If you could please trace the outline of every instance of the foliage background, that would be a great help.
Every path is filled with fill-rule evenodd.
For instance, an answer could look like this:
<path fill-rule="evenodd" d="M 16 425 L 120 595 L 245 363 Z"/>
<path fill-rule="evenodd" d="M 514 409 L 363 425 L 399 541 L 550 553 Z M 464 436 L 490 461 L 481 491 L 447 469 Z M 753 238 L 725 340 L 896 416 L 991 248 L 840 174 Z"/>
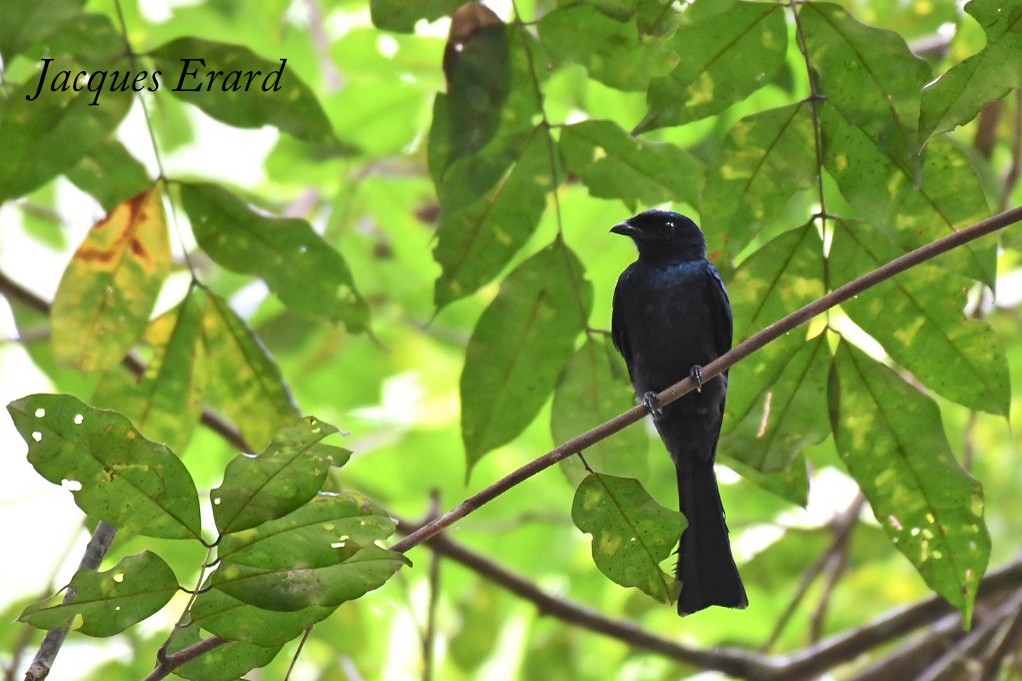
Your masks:
<path fill-rule="evenodd" d="M 502 110 L 524 112 L 522 119 L 498 122 L 521 170 L 510 200 L 483 201 L 512 226 L 534 225 L 501 251 L 499 238 L 468 261 L 461 291 L 444 258 L 460 207 L 470 216 L 499 155 L 478 154 L 481 164 L 445 180 L 432 134 L 435 95 L 448 87 L 443 69 L 447 16 L 459 3 L 282 2 L 119 3 L 131 47 L 140 54 L 183 36 L 239 44 L 271 63 L 282 57 L 310 88 L 330 123 L 325 137 L 309 107 L 257 108 L 263 128 L 238 132 L 246 102 L 223 114 L 157 92 L 148 108 L 113 94 L 98 107 L 17 120 L 19 83 L 31 83 L 43 54 L 70 54 L 102 65 L 121 20 L 114 2 L 0 3 L 3 16 L 29 12 L 6 25 L 0 139 L 0 265 L 8 305 L 0 367 L 5 402 L 39 390 L 65 392 L 90 402 L 104 378 L 54 362 L 60 329 L 26 305 L 15 284 L 53 301 L 60 275 L 89 226 L 159 175 L 147 131 L 150 126 L 170 180 L 218 182 L 269 214 L 305 218 L 342 257 L 369 312 L 371 333 L 360 333 L 359 313 L 337 308 L 311 284 L 336 276 L 336 264 L 302 273 L 310 287 L 286 301 L 230 260 L 237 247 L 220 254 L 199 238 L 181 185 L 170 184 L 176 207 L 168 216 L 174 259 L 156 313 L 179 302 L 191 278 L 184 252 L 199 281 L 230 301 L 269 351 L 302 411 L 344 428 L 353 456 L 333 484 L 363 492 L 396 516 L 417 521 L 430 513 L 432 494 L 445 509 L 561 441 L 630 406 L 620 366 L 595 417 L 564 379 L 550 401 L 560 366 L 540 366 L 551 353 L 562 361 L 582 343 L 581 326 L 568 324 L 557 353 L 540 343 L 529 370 L 542 379 L 538 394 L 512 395 L 495 409 L 525 430 L 486 444 L 462 436 L 463 412 L 487 406 L 486 361 L 476 363 L 480 378 L 464 384 L 473 331 L 510 273 L 554 242 L 570 246 L 593 293 L 586 321 L 599 360 L 616 276 L 633 257 L 630 244 L 607 234 L 608 227 L 637 210 L 669 200 L 704 224 L 737 308 L 756 302 L 755 270 L 739 268 L 775 237 L 790 239 L 818 207 L 817 169 L 814 146 L 808 82 L 790 10 L 778 6 L 773 15 L 787 41 L 765 83 L 756 78 L 774 63 L 752 48 L 720 75 L 741 87 L 730 99 L 720 83 L 707 108 L 696 113 L 658 110 L 650 79 L 666 75 L 683 51 L 668 41 L 692 19 L 728 10 L 733 2 L 695 2 L 684 16 L 653 1 L 494 5 L 501 19 L 529 21 L 532 63 L 521 49 L 522 30 L 508 30 L 516 73 Z M 589 540 L 570 521 L 578 464 L 532 478 L 458 524 L 450 536 L 558 596 L 693 646 L 793 651 L 821 637 L 855 629 L 892 608 L 928 596 L 928 587 L 867 510 L 857 515 L 856 493 L 832 439 L 823 399 L 792 425 L 813 479 L 806 512 L 792 501 L 806 494 L 798 472 L 762 478 L 743 452 L 740 428 L 720 452 L 745 477 L 727 476 L 723 495 L 751 605 L 746 612 L 717 610 L 679 621 L 671 608 L 610 582 L 592 564 Z M 421 678 L 429 613 L 435 606 L 432 671 L 436 678 L 675 678 L 697 670 L 542 614 L 475 571 L 417 548 L 409 554 L 415 566 L 317 626 L 303 650 L 295 678 Z M 902 60 L 909 58 L 896 35 L 924 54 L 934 76 L 978 53 L 977 89 L 960 97 L 976 114 L 937 128 L 927 150 L 929 195 L 958 209 L 957 227 L 1018 202 L 1019 77 L 1022 54 L 1014 38 L 1020 3 L 998 3 L 1007 17 L 1005 34 L 949 4 L 850 1 L 841 3 L 856 19 L 883 29 Z M 896 361 L 922 381 L 911 383 L 939 405 L 950 449 L 983 485 L 991 567 L 1006 563 L 1019 551 L 1018 404 L 1006 423 L 1003 399 L 982 387 L 1003 379 L 996 368 L 978 371 L 908 347 Z M 851 127 L 830 121 L 828 149 L 856 149 L 836 131 L 870 130 L 888 157 L 842 174 L 839 159 L 825 158 L 827 211 L 864 222 L 856 232 L 886 256 L 941 234 L 931 209 L 904 197 L 886 201 L 869 170 L 911 164 L 917 118 L 877 114 L 853 67 L 826 66 L 827 40 L 808 44 L 823 72 L 824 114 L 853 116 Z M 12 483 L 2 511 L 16 576 L 4 620 L 69 581 L 79 551 L 51 518 L 82 520 L 60 489 L 30 507 Z M 1015 387 L 1021 384 L 1017 227 L 1001 235 L 995 303 L 971 286 L 976 277 L 992 283 L 993 241 L 984 242 L 974 262 L 956 254 L 908 280 L 954 316 L 972 299 L 1000 338 Z M 83 668 L 62 657 L 81 648 L 90 679 L 143 678 L 185 600 L 180 596 L 160 615 L 112 642 L 72 636 L 51 678 L 84 678 Z M 711 175 L 736 145 L 731 129 L 746 116 L 783 107 L 799 112 L 801 124 L 766 160 L 770 179 L 741 202 Z M 600 458 L 610 472 L 638 477 L 660 505 L 674 506 L 673 477 L 658 442 L 638 426 L 611 439 Z M 235 449 L 201 426 L 180 453 L 201 491 L 217 486 Z M 876 357 L 887 353 L 849 323 L 892 316 L 896 331 L 915 319 L 877 290 L 829 321 Z M 154 547 L 189 585 L 203 552 L 168 541 L 121 536 L 106 562 Z M 878 81 L 890 85 L 897 113 L 917 111 L 929 72 L 904 60 Z M 0 630 L 4 664 L 23 667 L 42 634 L 23 625 L 4 625 Z M 832 269 L 783 302 L 806 299 L 874 265 L 867 259 L 840 266 L 840 256 L 859 251 L 835 247 Z M 552 182 L 545 126 L 534 108 L 537 87 L 557 150 L 557 205 L 543 193 Z M 21 444 L 4 446 L 4 478 L 28 480 Z M 485 108 L 454 121 L 455 129 L 484 130 L 493 111 Z M 784 619 L 805 577 L 822 555 L 828 558 L 818 579 Z M 262 674 L 282 678 L 296 646 L 292 642 Z M 753 128 L 738 152 L 767 148 Z M 504 330 L 498 316 L 482 359 Z M 722 212 L 736 211 L 731 233 L 720 227 Z M 626 133 L 641 124 L 643 142 L 639 145 Z M 923 379 L 950 375 L 942 389 Z M 862 99 L 859 112 L 840 105 Z M 267 282 L 273 268 L 255 266 Z"/>

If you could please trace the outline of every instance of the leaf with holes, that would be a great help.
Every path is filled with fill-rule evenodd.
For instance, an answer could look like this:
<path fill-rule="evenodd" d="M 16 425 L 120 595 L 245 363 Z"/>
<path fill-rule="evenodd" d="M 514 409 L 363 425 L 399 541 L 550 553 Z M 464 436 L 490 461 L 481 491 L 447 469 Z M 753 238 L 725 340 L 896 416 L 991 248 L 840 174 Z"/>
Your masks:
<path fill-rule="evenodd" d="M 663 571 L 659 564 L 669 557 L 686 525 L 685 518 L 680 512 L 665 508 L 656 503 L 637 480 L 593 473 L 581 482 L 576 491 L 572 507 L 572 519 L 580 530 L 593 535 L 592 554 L 597 567 L 610 579 L 623 586 L 637 588 L 658 601 L 670 604 L 676 596 L 675 579 Z"/>
<path fill-rule="evenodd" d="M 964 312 L 971 281 L 929 264 L 921 264 L 841 304 L 851 319 L 879 342 L 896 362 L 911 372 L 922 383 L 939 394 L 971 409 L 1007 416 L 1011 398 L 1008 361 L 1003 344 L 988 322 L 967 318 Z M 830 270 L 835 286 L 845 283 L 897 257 L 900 250 L 866 223 L 842 220 L 835 229 L 830 255 Z"/>
<path fill-rule="evenodd" d="M 982 486 L 957 463 L 945 436 L 937 403 L 903 381 L 892 371 L 843 341 L 836 352 L 830 375 L 829 396 L 830 417 L 837 448 L 851 475 L 857 480 L 874 513 L 896 548 L 910 560 L 927 584 L 960 611 L 968 628 L 977 589 L 989 561 L 990 540 L 983 517 Z"/>
<path fill-rule="evenodd" d="M 585 328 L 592 303 L 592 285 L 583 278 L 583 269 L 576 256 L 559 240 L 524 262 L 505 278 L 496 297 L 479 318 L 467 347 L 465 364 L 460 381 L 462 435 L 469 469 L 487 452 L 512 440 L 533 420 L 545 402 L 566 362 L 573 352 L 576 338 Z"/>
<path fill-rule="evenodd" d="M 278 367 L 246 323 L 233 311 L 225 300 L 207 290 L 206 312 L 203 322 L 203 337 L 207 351 L 208 387 L 212 406 L 220 408 L 237 426 L 253 451 L 264 448 L 280 428 L 291 424 L 301 415 L 295 405 Z"/>
<path fill-rule="evenodd" d="M 201 590 L 190 611 L 190 622 L 204 630 L 231 641 L 244 641 L 263 647 L 273 647 L 280 646 L 300 636 L 307 627 L 329 617 L 336 608 L 325 606 L 313 606 L 289 612 L 271 611 L 247 604 L 217 589 L 210 588 Z"/>
<path fill-rule="evenodd" d="M 554 394 L 551 415 L 551 432 L 556 443 L 564 442 L 631 408 L 634 404 L 626 368 L 620 356 L 604 338 L 592 336 L 570 357 L 559 378 Z M 649 436 L 640 428 L 627 428 L 587 448 L 584 453 L 587 464 L 598 472 L 645 480 L 648 471 Z M 561 461 L 561 468 L 575 485 L 587 475 L 577 456 Z"/>
<path fill-rule="evenodd" d="M 170 247 L 160 193 L 154 185 L 141 194 L 120 204 L 105 218 L 93 227 L 66 267 L 54 298 L 51 315 L 53 323 L 52 345 L 55 358 L 86 372 L 106 370 L 119 363 L 145 328 L 171 263 Z"/>
<path fill-rule="evenodd" d="M 63 484 L 72 490 L 77 504 L 84 511 L 116 527 L 148 536 L 168 538 L 197 538 L 201 535 L 198 494 L 191 476 L 177 457 L 166 447 L 142 438 L 129 420 L 118 413 L 96 409 L 71 396 L 38 394 L 11 402 L 7 408 L 18 430 L 29 446 L 28 460 L 42 476 L 54 484 Z"/>
<path fill-rule="evenodd" d="M 75 593 L 69 603 L 60 603 L 63 595 L 59 593 L 50 600 L 30 606 L 23 611 L 18 620 L 44 630 L 61 628 L 71 620 L 71 629 L 88 636 L 105 637 L 117 634 L 157 612 L 175 595 L 179 586 L 172 569 L 156 554 L 146 551 L 125 558 L 105 573 L 82 569 L 74 575 L 68 587 Z"/>
<path fill-rule="evenodd" d="M 257 213 L 235 195 L 216 185 L 201 183 L 180 183 L 182 202 L 200 246 L 217 262 L 230 270 L 260 277 L 290 310 L 306 316 L 323 318 L 331 322 L 343 321 L 350 330 L 358 333 L 366 328 L 369 315 L 368 306 L 356 289 L 351 273 L 343 257 L 312 229 L 308 221 L 292 218 L 273 218 Z"/>
<path fill-rule="evenodd" d="M 350 451 L 321 443 L 323 439 L 338 432 L 338 428 L 311 417 L 305 417 L 296 423 L 277 432 L 268 448 L 259 455 L 239 455 L 227 465 L 222 484 L 211 491 L 214 517 L 221 535 L 241 531 L 290 513 L 316 496 L 323 484 L 330 468 L 344 465 L 350 456 Z"/>
<path fill-rule="evenodd" d="M 346 601 L 354 600 L 381 586 L 402 567 L 410 565 L 410 561 L 402 555 L 371 544 L 363 547 L 349 541 L 344 546 L 325 552 L 320 552 L 322 560 L 267 568 L 230 561 L 223 561 L 211 578 L 210 585 L 237 599 L 264 609 L 290 612 L 314 606 L 335 607 Z"/>
<path fill-rule="evenodd" d="M 143 339 L 154 351 L 142 377 L 137 377 L 119 367 L 114 367 L 102 376 L 93 397 L 94 406 L 116 410 L 128 417 L 148 439 L 167 443 L 173 451 L 183 452 L 202 414 L 206 378 L 205 347 L 201 340 L 206 301 L 205 290 L 193 286 L 179 305 L 155 319 L 146 330 Z"/>
<path fill-rule="evenodd" d="M 768 83 L 784 64 L 788 38 L 783 6 L 771 3 L 736 2 L 723 12 L 706 17 L 680 28 L 665 46 L 682 56 L 677 66 L 666 76 L 654 79 L 649 86 L 647 98 L 649 112 L 637 128 L 638 133 L 662 127 L 681 125 L 722 111 Z"/>

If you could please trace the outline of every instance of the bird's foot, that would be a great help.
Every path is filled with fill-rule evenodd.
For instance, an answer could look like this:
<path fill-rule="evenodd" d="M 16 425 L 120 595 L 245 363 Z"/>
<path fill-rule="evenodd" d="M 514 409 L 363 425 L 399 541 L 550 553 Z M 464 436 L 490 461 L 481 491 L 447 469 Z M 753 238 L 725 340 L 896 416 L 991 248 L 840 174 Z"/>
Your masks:
<path fill-rule="evenodd" d="M 690 370 L 690 378 L 694 383 L 696 392 L 701 392 L 703 381 L 703 371 L 701 365 L 694 365 Z"/>
<path fill-rule="evenodd" d="M 661 405 L 656 392 L 652 391 L 647 391 L 642 398 L 642 403 L 647 410 L 655 419 L 663 415 Z"/>

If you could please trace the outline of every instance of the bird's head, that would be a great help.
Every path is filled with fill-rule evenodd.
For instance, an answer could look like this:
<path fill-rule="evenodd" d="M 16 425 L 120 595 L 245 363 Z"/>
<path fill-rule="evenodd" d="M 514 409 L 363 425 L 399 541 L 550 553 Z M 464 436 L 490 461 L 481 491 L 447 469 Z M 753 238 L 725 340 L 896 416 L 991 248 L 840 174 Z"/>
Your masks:
<path fill-rule="evenodd" d="M 705 258 L 706 252 L 705 238 L 697 225 L 688 217 L 674 212 L 661 210 L 647 210 L 611 228 L 611 232 L 628 236 L 632 239 L 638 250 L 640 258 L 651 261 L 668 260 L 697 260 Z"/>

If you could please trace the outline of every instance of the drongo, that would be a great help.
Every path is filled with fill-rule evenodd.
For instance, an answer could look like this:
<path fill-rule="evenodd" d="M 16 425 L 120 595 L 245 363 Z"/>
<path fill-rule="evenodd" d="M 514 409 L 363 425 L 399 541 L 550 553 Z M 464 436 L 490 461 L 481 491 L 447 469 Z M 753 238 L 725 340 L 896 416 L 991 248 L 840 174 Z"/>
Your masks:
<path fill-rule="evenodd" d="M 677 608 L 682 616 L 714 605 L 745 608 L 748 600 L 730 548 L 729 537 L 713 467 L 727 390 L 726 372 L 702 384 L 702 367 L 730 349 L 732 342 L 732 318 L 729 300 L 719 273 L 707 259 L 704 234 L 690 218 L 673 212 L 650 209 L 612 227 L 611 232 L 631 237 L 638 251 L 638 258 L 620 275 L 613 298 L 612 335 L 615 346 L 624 358 L 635 394 L 653 414 L 654 424 L 676 467 L 680 508 L 689 523 L 681 536 L 676 576 L 682 585 Z M 656 394 L 689 375 L 699 388 L 661 408 Z"/>

